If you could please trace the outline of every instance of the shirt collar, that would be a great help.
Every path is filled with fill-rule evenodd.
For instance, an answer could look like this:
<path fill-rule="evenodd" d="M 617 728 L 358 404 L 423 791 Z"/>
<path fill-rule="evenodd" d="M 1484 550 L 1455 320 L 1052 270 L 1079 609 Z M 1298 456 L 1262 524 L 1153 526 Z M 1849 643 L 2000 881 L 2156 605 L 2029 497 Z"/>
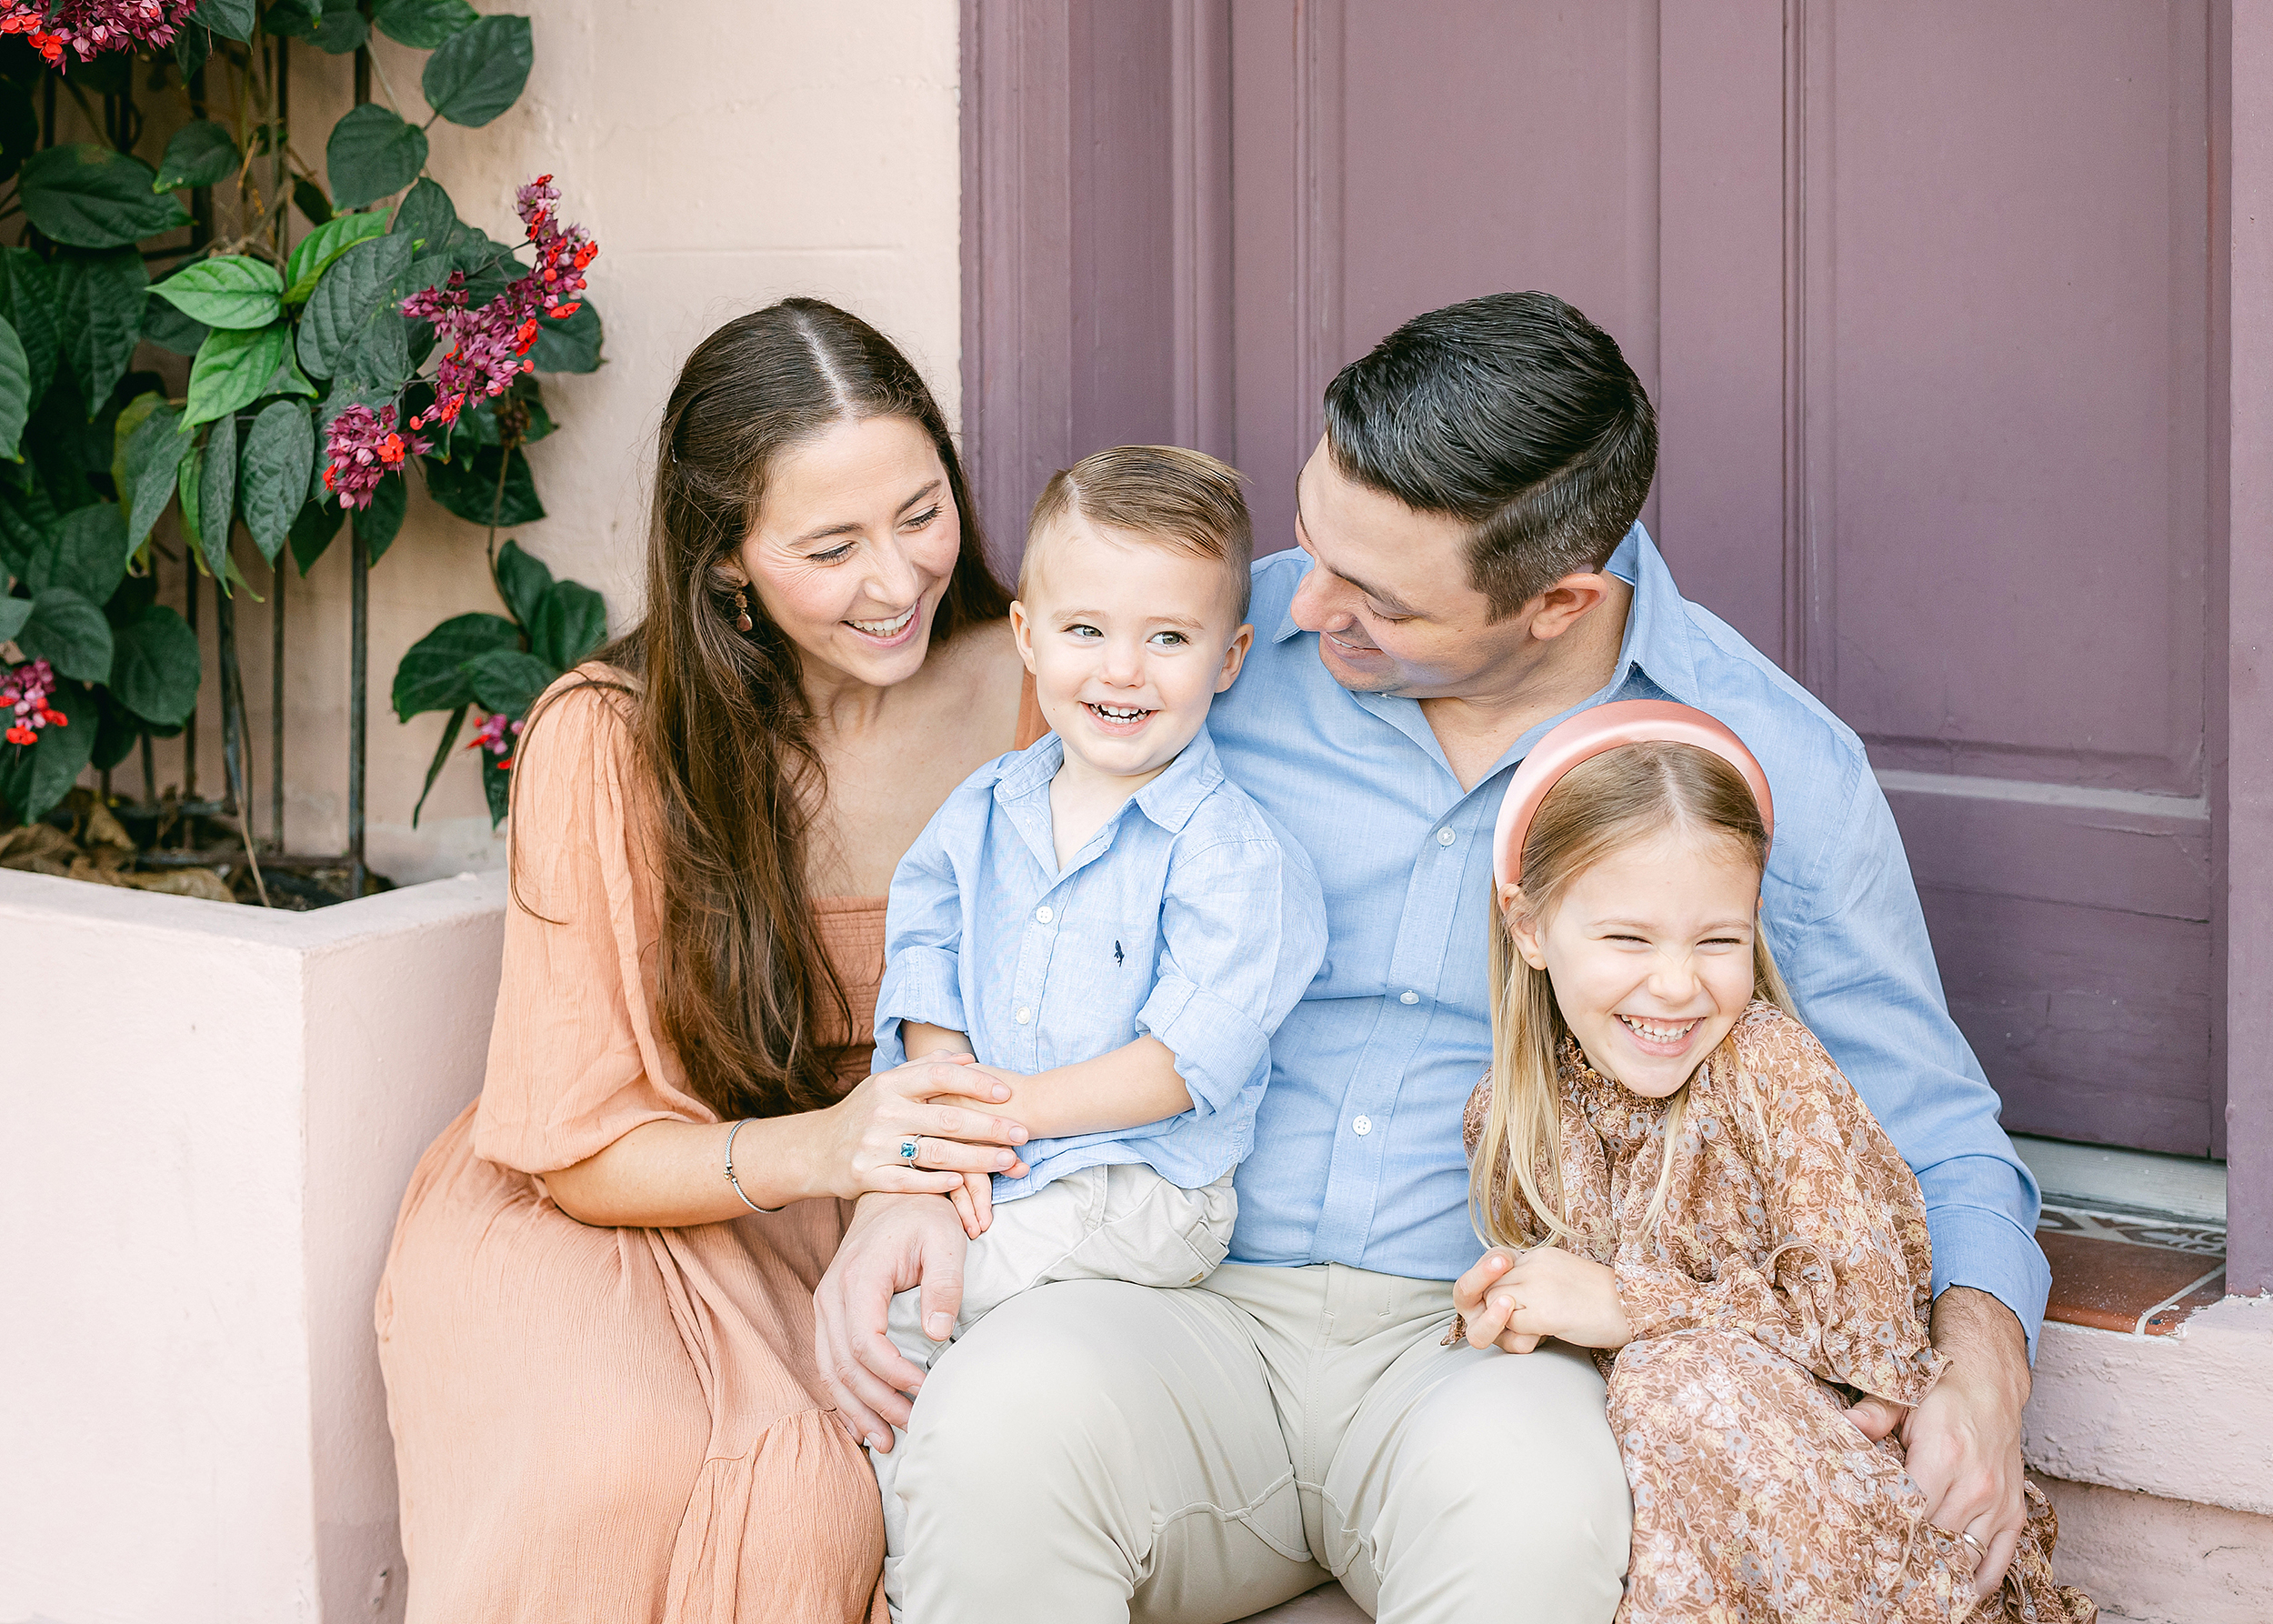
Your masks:
<path fill-rule="evenodd" d="M 1204 726 L 1171 764 L 1130 797 L 1134 805 L 1156 824 L 1171 834 L 1180 832 L 1194 812 L 1225 777 L 1212 737 Z M 1006 806 L 1046 792 L 1064 760 L 1063 738 L 1053 731 L 1023 751 L 1006 758 L 996 769 L 994 793 L 997 801 Z M 1106 827 L 1117 823 L 1118 814 Z"/>

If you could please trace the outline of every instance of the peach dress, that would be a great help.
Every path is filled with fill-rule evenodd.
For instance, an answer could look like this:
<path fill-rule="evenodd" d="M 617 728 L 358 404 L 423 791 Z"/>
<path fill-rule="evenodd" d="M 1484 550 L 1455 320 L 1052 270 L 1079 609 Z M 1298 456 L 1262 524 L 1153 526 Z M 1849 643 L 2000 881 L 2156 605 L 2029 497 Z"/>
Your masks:
<path fill-rule="evenodd" d="M 376 1302 L 375 1321 L 396 1446 L 412 1624 L 658 1620 L 666 1624 L 844 1624 L 874 1615 L 884 1542 L 874 1476 L 860 1448 L 836 1422 L 815 1366 L 812 1295 L 850 1219 L 851 1203 L 812 1198 L 772 1215 L 680 1228 L 601 1228 L 572 1220 L 548 1198 L 541 1176 L 585 1159 L 646 1121 L 716 1122 L 659 1033 L 653 980 L 660 899 L 642 850 L 637 772 L 625 695 L 589 688 L 558 697 L 522 746 L 514 837 L 521 906 L 508 907 L 502 979 L 483 1094 L 430 1147 L 411 1179 Z M 836 1068 L 846 1088 L 867 1073 L 883 955 L 885 898 L 816 899 L 820 933 L 855 1013 Z M 1019 719 L 1022 742 L 1041 731 L 1030 688 Z"/>

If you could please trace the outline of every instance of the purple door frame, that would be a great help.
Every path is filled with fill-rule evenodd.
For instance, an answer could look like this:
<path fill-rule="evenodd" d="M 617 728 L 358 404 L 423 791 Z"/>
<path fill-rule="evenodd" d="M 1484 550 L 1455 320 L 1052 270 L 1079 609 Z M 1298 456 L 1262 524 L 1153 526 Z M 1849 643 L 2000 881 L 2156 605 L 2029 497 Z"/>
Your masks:
<path fill-rule="evenodd" d="M 1289 73 L 1270 84 L 1246 79 L 1234 104 L 1233 0 L 963 0 L 965 430 L 978 502 L 1000 559 L 1016 559 L 1026 507 L 1049 471 L 1103 444 L 1169 440 L 1256 462 L 1257 429 L 1235 423 L 1240 364 L 1277 366 L 1299 380 L 1291 418 L 1267 436 L 1271 470 L 1254 494 L 1267 536 L 1278 501 L 1277 465 L 1309 443 L 1317 393 L 1342 358 L 1341 180 L 1322 185 L 1308 151 L 1337 141 L 1345 0 L 1248 0 L 1238 22 L 1290 22 Z M 1747 631 L 1813 684 L 1825 679 L 1810 517 L 1824 498 L 1807 417 L 1813 376 L 1802 289 L 1825 250 L 1804 154 L 1810 51 L 1820 51 L 1832 9 L 1824 0 L 1729 0 L 1700 9 L 1637 0 L 1632 10 L 1657 51 L 1688 50 L 1710 70 L 1662 82 L 1648 128 L 1663 150 L 1642 198 L 1661 245 L 1649 276 L 1648 381 L 1677 397 L 1689 382 L 1766 371 L 1730 410 L 1699 415 L 1699 431 L 1668 452 L 1659 496 L 1694 572 L 1758 579 L 1777 611 Z M 2235 1291 L 2273 1290 L 2273 17 L 2217 0 L 2196 25 L 2208 101 L 2208 294 L 2197 456 L 2207 456 L 2208 646 L 2203 689 L 2201 910 L 2208 915 L 2209 1102 L 2229 1161 L 2230 1281 Z M 1283 269 L 1273 286 L 1236 286 L 1234 126 L 1286 146 L 1293 190 L 1273 216 L 1239 211 L 1240 253 L 1267 252 Z M 1998 813 L 1923 790 L 1897 797 L 1925 886 L 1964 892 L 1970 818 Z M 2092 843 L 2155 837 L 2180 873 L 2198 826 L 2128 828 L 2087 805 L 2053 817 L 2045 858 L 2067 878 L 2095 866 Z M 1767 350 L 1714 352 L 1716 324 L 1692 316 L 1718 285 L 1755 290 L 1777 336 Z M 1774 140 L 1786 155 L 1780 174 L 1737 173 L 1720 156 L 1735 140 Z M 1781 474 L 1743 483 L 1684 477 L 1707 464 L 1767 456 Z M 1715 537 L 1780 535 L 1781 563 L 1754 548 L 1714 563 Z M 1259 319 L 1284 330 L 1283 354 L 1256 356 Z M 1744 29 L 1767 38 L 1780 62 L 1737 50 Z M 1781 224 L 1749 235 L 1725 227 L 1737 216 Z"/>

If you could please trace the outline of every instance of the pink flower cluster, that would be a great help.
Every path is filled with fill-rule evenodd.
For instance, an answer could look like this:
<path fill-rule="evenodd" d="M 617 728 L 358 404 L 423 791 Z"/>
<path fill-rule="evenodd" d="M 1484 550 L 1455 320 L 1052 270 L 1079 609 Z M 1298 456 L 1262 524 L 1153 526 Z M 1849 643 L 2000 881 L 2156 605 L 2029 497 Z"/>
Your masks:
<path fill-rule="evenodd" d="M 463 272 L 453 272 L 445 283 L 410 296 L 401 305 L 404 316 L 430 323 L 446 349 L 436 374 L 436 404 L 412 418 L 411 427 L 453 424 L 470 398 L 498 396 L 535 365 L 527 356 L 537 337 L 540 318 L 566 319 L 581 306 L 576 296 L 586 286 L 584 272 L 597 253 L 597 246 L 581 226 L 559 225 L 555 207 L 560 195 L 547 174 L 519 188 L 516 206 L 537 255 L 535 267 L 482 306 L 469 309 Z"/>
<path fill-rule="evenodd" d="M 466 748 L 484 748 L 497 757 L 496 765 L 499 771 L 510 771 L 517 739 L 524 727 L 524 722 L 500 714 L 492 714 L 481 724 Z"/>
<path fill-rule="evenodd" d="M 139 46 L 164 48 L 173 45 L 177 30 L 195 12 L 199 0 L 64 0 L 60 5 L 25 0 L 7 0 L 0 5 L 0 35 L 21 33 L 50 65 L 67 70 L 66 50 L 84 62 L 105 51 L 130 51 Z"/>
<path fill-rule="evenodd" d="M 28 746 L 36 743 L 39 731 L 47 725 L 68 726 L 68 717 L 50 703 L 56 678 L 49 662 L 43 657 L 15 667 L 0 677 L 0 709 L 8 712 L 9 724 L 4 735 L 7 744 Z"/>
<path fill-rule="evenodd" d="M 336 494 L 344 508 L 368 507 L 380 479 L 387 473 L 400 471 L 408 455 L 431 452 L 433 444 L 416 436 L 396 430 L 396 407 L 391 404 L 375 409 L 365 405 L 349 406 L 332 420 L 327 437 L 328 463 L 324 475 L 325 487 Z"/>

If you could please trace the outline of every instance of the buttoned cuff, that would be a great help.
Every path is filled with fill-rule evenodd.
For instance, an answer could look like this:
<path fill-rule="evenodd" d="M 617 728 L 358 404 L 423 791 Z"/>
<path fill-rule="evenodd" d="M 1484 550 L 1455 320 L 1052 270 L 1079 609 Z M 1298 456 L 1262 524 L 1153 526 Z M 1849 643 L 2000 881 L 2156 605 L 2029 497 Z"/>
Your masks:
<path fill-rule="evenodd" d="M 892 1069 L 907 1060 L 901 1031 L 903 1022 L 915 1021 L 967 1033 L 969 1028 L 959 987 L 959 956 L 950 950 L 912 946 L 892 957 L 879 992 L 872 1074 Z"/>
<path fill-rule="evenodd" d="M 1978 1206 L 1949 1205 L 1928 1208 L 1933 1259 L 1932 1293 L 1937 1298 L 1951 1287 L 1964 1287 L 1989 1293 L 2015 1313 L 2026 1333 L 2029 1359 L 2033 1362 L 2050 1283 L 2049 1265 L 2033 1236 L 2020 1229 L 2006 1213 Z"/>
<path fill-rule="evenodd" d="M 1138 1033 L 1149 1033 L 1172 1051 L 1177 1071 L 1189 1088 L 1197 1112 L 1203 1115 L 1229 1108 L 1257 1073 L 1268 1054 L 1268 1036 L 1246 1012 L 1177 974 L 1163 975 L 1134 1022 Z"/>

